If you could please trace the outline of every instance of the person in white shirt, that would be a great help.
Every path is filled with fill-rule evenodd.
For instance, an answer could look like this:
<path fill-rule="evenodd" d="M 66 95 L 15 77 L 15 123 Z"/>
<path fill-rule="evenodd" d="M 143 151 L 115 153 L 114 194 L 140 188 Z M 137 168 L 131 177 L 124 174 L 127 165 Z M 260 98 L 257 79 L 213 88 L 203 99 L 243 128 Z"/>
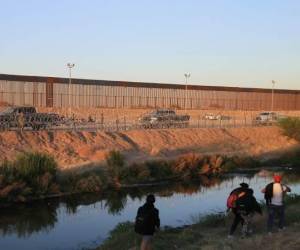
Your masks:
<path fill-rule="evenodd" d="M 274 182 L 268 184 L 262 191 L 265 195 L 266 202 L 268 210 L 268 223 L 267 221 L 268 231 L 270 235 L 274 224 L 274 220 L 277 215 L 279 218 L 279 222 L 278 226 L 280 231 L 284 228 L 285 218 L 285 212 L 284 199 L 283 199 L 286 192 L 290 192 L 291 190 L 288 186 L 281 183 L 282 178 L 280 175 L 276 174 L 273 176 Z"/>

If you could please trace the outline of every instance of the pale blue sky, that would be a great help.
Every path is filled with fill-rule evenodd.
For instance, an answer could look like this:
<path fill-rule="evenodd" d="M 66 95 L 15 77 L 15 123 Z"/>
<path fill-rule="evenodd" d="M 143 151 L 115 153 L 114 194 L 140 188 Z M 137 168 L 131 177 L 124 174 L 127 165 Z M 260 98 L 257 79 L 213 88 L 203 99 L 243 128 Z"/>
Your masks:
<path fill-rule="evenodd" d="M 271 79 L 276 80 L 278 88 L 300 89 L 300 1 L 293 0 L 150 0 L 0 0 L 1 11 L 0 20 L 0 73 L 67 76 L 66 62 L 75 62 L 74 77 L 132 81 L 179 83 L 184 82 L 184 72 L 191 72 L 190 82 L 194 84 L 259 87 L 271 87 Z"/>

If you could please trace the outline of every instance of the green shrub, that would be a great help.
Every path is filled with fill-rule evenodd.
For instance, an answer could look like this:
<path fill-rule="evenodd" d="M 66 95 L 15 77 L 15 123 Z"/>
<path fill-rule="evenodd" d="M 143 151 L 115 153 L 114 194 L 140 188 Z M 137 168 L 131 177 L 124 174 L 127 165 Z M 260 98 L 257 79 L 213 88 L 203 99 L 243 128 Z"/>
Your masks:
<path fill-rule="evenodd" d="M 125 183 L 140 183 L 148 181 L 158 181 L 164 179 L 170 178 L 170 177 L 174 176 L 174 174 L 172 170 L 171 163 L 170 163 L 166 161 L 147 161 L 147 162 L 139 164 L 135 163 L 127 167 L 124 167 L 120 175 L 120 180 Z"/>
<path fill-rule="evenodd" d="M 131 166 L 123 168 L 120 174 L 120 181 L 127 184 L 135 182 L 136 179 L 138 175 L 139 171 L 139 166 L 136 164 L 132 164 Z"/>
<path fill-rule="evenodd" d="M 17 173 L 16 169 L 13 165 L 12 162 L 6 161 L 5 161 L 1 164 L 0 169 L 0 176 L 2 176 L 2 180 L 0 184 L 0 186 L 2 186 L 8 183 L 11 183 L 16 180 Z"/>
<path fill-rule="evenodd" d="M 260 167 L 261 163 L 256 159 L 252 157 L 248 156 L 245 157 L 235 156 L 234 157 L 226 159 L 226 160 L 223 166 L 222 167 L 228 170 L 240 169 L 245 168 L 255 168 Z"/>
<path fill-rule="evenodd" d="M 0 185 L 2 196 L 3 201 L 13 202 L 14 201 L 25 201 L 27 197 L 37 197 L 42 196 L 46 194 L 55 192 L 59 192 L 59 187 L 55 183 L 56 176 L 57 172 L 57 164 L 53 157 L 43 153 L 24 153 L 19 155 L 15 161 L 10 162 L 6 161 L 1 164 L 0 169 Z"/>
<path fill-rule="evenodd" d="M 235 161 L 234 161 L 231 159 L 227 159 L 223 165 L 222 164 L 222 169 L 225 171 L 230 171 L 234 170 L 238 168 L 238 166 Z"/>
<path fill-rule="evenodd" d="M 284 118 L 279 120 L 279 125 L 282 129 L 283 130 L 283 134 L 300 142 L 300 118 L 296 117 L 287 117 L 289 118 Z"/>
<path fill-rule="evenodd" d="M 16 160 L 12 162 L 6 161 L 3 162 L 0 167 L 0 175 L 4 176 L 6 183 L 10 183 L 14 181 L 24 181 L 28 183 L 32 183 L 37 177 L 40 177 L 46 174 L 49 174 L 56 177 L 57 169 L 57 164 L 53 157 L 43 153 L 33 152 L 26 152 L 28 153 L 23 153 L 18 156 Z"/>
<path fill-rule="evenodd" d="M 124 183 L 136 183 L 141 182 L 148 181 L 150 177 L 150 172 L 148 168 L 147 168 L 145 164 L 139 164 L 133 163 L 133 164 L 127 167 L 123 168 L 123 169 L 120 176 L 120 180 Z"/>
<path fill-rule="evenodd" d="M 159 160 L 161 161 L 147 161 L 145 164 L 149 170 L 151 178 L 156 179 L 164 179 L 172 177 L 174 174 L 172 170 L 171 163 L 168 163 L 170 162 Z"/>
<path fill-rule="evenodd" d="M 119 178 L 125 165 L 124 156 L 118 151 L 113 150 L 109 152 L 106 157 L 106 161 L 107 163 L 108 169 L 112 176 L 116 178 Z"/>
<path fill-rule="evenodd" d="M 57 171 L 57 164 L 53 157 L 48 155 L 48 154 L 36 152 L 29 152 L 21 154 L 17 158 L 13 164 L 16 170 L 19 177 L 23 180 L 28 181 L 26 182 L 31 182 L 36 178 L 45 174 L 48 173 L 54 176 L 56 175 Z"/>

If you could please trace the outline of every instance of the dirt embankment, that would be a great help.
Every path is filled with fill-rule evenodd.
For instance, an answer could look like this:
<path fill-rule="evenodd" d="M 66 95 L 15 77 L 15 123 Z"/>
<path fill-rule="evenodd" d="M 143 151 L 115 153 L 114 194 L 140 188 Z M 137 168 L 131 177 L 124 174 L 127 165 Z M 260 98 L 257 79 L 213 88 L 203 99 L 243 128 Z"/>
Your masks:
<path fill-rule="evenodd" d="M 15 158 L 18 152 L 30 151 L 39 151 L 46 152 L 54 156 L 61 168 L 71 168 L 75 166 L 96 162 L 102 162 L 105 158 L 106 153 L 113 149 L 121 151 L 126 157 L 127 161 L 140 161 L 148 159 L 161 158 L 170 158 L 193 152 L 206 154 L 251 155 L 265 157 L 275 156 L 295 146 L 296 142 L 281 135 L 280 129 L 275 127 L 262 127 L 260 128 L 239 128 L 221 129 L 217 128 L 205 129 L 180 129 L 135 131 L 117 132 L 65 132 L 61 131 L 51 132 L 44 131 L 34 132 L 27 131 L 21 132 L 12 131 L 0 133 L 0 160 Z"/>

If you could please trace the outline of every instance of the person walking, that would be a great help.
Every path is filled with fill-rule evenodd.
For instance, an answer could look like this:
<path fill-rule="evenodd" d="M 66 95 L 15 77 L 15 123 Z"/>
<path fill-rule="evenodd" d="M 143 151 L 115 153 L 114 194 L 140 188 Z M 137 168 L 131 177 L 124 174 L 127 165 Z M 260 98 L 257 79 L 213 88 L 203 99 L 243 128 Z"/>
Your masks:
<path fill-rule="evenodd" d="M 152 244 L 152 239 L 154 234 L 156 230 L 160 228 L 160 224 L 159 211 L 154 205 L 155 201 L 155 197 L 153 194 L 149 194 L 146 199 L 146 203 L 138 209 L 136 218 L 135 223 L 135 232 L 142 235 L 142 237 L 141 250 L 151 250 Z"/>
<path fill-rule="evenodd" d="M 231 210 L 234 215 L 234 219 L 229 232 L 228 238 L 232 238 L 235 231 L 238 225 L 241 224 L 242 226 L 242 236 L 245 236 L 251 232 L 250 226 L 251 220 L 255 212 L 262 214 L 262 211 L 260 206 L 253 195 L 253 190 L 248 187 L 250 186 L 246 183 L 241 183 L 239 187 L 233 190 L 230 194 L 227 201 L 227 207 Z"/>
<path fill-rule="evenodd" d="M 291 188 L 286 185 L 281 183 L 282 179 L 282 176 L 278 174 L 274 174 L 273 179 L 274 181 L 268 184 L 262 191 L 264 194 L 268 211 L 267 229 L 270 236 L 272 232 L 275 217 L 278 217 L 279 221 L 278 226 L 279 230 L 283 230 L 285 225 L 285 213 L 284 196 L 287 192 L 291 192 Z"/>
<path fill-rule="evenodd" d="M 251 229 L 252 223 L 252 219 L 255 213 L 262 215 L 262 210 L 260 204 L 259 204 L 254 196 L 254 193 L 252 189 L 248 189 L 250 190 L 243 196 L 237 199 L 236 204 L 236 208 L 238 212 L 244 220 L 244 222 L 242 226 L 242 237 L 244 237 L 252 233 L 252 227 Z"/>
<path fill-rule="evenodd" d="M 17 120 L 18 126 L 21 132 L 23 132 L 23 131 L 25 124 L 25 117 L 23 112 L 20 112 L 17 116 Z"/>

